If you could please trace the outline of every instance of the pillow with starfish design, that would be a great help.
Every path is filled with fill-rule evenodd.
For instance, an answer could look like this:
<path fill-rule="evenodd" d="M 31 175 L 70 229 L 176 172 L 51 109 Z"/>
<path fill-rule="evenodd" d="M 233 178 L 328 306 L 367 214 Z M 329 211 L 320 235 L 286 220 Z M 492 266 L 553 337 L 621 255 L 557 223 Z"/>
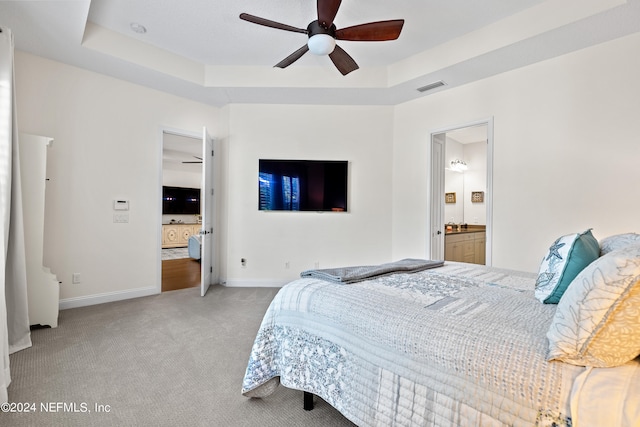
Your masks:
<path fill-rule="evenodd" d="M 592 234 L 590 229 L 580 233 L 574 233 L 562 236 L 555 240 L 542 260 L 535 286 L 535 297 L 543 303 L 557 304 L 569 285 L 578 274 L 593 261 L 597 259 L 600 253 L 600 246 Z"/>
<path fill-rule="evenodd" d="M 612 251 L 594 261 L 577 276 L 562 297 L 558 305 L 547 335 L 549 341 L 548 360 L 557 360 L 580 366 L 613 367 L 625 364 L 640 354 L 640 243 Z"/>

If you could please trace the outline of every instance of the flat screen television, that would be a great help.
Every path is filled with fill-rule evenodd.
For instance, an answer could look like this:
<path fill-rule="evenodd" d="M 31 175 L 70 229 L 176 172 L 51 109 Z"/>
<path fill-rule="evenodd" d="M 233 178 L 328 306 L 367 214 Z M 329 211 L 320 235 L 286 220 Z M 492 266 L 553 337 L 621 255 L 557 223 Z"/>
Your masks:
<path fill-rule="evenodd" d="M 268 211 L 324 211 L 347 212 L 348 161 L 289 160 L 259 159 L 259 188 L 259 210 Z"/>
<path fill-rule="evenodd" d="M 163 186 L 163 214 L 200 214 L 200 189 L 196 188 L 189 188 L 177 187 Z"/>

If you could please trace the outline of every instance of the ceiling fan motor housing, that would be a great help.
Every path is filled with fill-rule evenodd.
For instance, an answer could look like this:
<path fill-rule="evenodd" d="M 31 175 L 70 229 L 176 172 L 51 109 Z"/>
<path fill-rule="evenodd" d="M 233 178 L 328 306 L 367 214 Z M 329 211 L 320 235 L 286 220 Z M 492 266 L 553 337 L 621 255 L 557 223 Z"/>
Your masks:
<path fill-rule="evenodd" d="M 310 52 L 316 55 L 327 55 L 332 53 L 336 45 L 335 37 L 336 27 L 333 23 L 329 28 L 322 26 L 317 20 L 310 23 L 307 28 L 309 39 L 307 44 Z"/>

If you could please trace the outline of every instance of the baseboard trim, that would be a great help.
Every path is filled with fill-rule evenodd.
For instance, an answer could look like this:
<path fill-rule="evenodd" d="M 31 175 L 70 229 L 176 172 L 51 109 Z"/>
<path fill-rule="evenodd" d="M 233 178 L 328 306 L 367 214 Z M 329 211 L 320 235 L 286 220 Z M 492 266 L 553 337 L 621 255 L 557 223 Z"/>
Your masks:
<path fill-rule="evenodd" d="M 154 295 L 161 293 L 156 286 L 150 287 L 104 293 L 100 294 L 63 299 L 59 301 L 59 309 L 62 310 L 82 307 L 129 299 Z"/>
<path fill-rule="evenodd" d="M 290 282 L 291 280 L 262 279 L 227 279 L 221 281 L 221 284 L 227 287 L 281 287 Z"/>

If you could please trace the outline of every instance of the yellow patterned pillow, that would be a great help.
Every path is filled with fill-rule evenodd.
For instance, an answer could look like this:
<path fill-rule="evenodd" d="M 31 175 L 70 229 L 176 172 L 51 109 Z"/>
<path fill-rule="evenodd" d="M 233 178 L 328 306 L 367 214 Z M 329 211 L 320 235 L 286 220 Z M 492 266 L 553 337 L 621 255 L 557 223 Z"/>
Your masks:
<path fill-rule="evenodd" d="M 547 335 L 549 342 L 548 360 L 559 360 L 579 366 L 611 367 L 621 365 L 633 359 L 640 354 L 640 245 L 633 245 L 622 249 L 610 252 L 599 258 L 584 269 L 572 282 L 558 303 L 555 315 Z"/>

